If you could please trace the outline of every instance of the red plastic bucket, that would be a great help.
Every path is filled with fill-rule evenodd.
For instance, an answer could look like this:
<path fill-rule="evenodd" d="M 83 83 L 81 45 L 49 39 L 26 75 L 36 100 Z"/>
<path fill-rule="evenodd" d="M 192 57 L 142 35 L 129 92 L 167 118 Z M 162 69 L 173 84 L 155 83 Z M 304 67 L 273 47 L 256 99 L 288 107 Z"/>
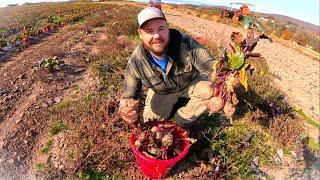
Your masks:
<path fill-rule="evenodd" d="M 150 177 L 154 179 L 165 178 L 174 165 L 181 160 L 186 156 L 189 150 L 190 143 L 189 143 L 186 131 L 179 127 L 175 125 L 176 130 L 178 136 L 182 137 L 184 140 L 184 148 L 181 154 L 178 155 L 178 156 L 171 159 L 163 160 L 159 160 L 148 157 L 140 152 L 138 150 L 135 146 L 134 144 L 136 140 L 136 135 L 132 134 L 130 138 L 130 146 L 133 151 L 138 164 L 139 168 L 144 176 Z"/>

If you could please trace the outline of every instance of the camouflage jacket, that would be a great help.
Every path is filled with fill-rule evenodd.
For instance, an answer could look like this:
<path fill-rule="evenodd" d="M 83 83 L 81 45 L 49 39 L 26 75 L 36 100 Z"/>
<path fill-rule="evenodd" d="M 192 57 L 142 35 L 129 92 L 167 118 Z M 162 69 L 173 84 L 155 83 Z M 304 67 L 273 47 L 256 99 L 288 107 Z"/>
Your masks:
<path fill-rule="evenodd" d="M 126 67 L 123 94 L 123 98 L 131 98 L 138 99 L 141 93 L 142 85 L 153 90 L 157 93 L 162 94 L 167 94 L 180 91 L 187 87 L 197 76 L 203 75 L 209 77 L 212 70 L 212 66 L 214 62 L 214 59 L 206 49 L 192 38 L 174 29 L 170 29 L 170 41 L 168 49 L 169 59 L 165 73 L 160 67 L 159 67 L 150 61 L 150 54 L 141 44 L 135 49 L 128 62 Z"/>

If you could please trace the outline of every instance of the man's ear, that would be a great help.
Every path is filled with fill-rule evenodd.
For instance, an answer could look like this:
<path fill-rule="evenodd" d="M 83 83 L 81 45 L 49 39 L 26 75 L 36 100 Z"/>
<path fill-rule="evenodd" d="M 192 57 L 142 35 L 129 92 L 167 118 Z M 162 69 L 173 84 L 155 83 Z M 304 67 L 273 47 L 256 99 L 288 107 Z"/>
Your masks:
<path fill-rule="evenodd" d="M 138 33 L 141 40 L 142 38 L 142 36 L 141 33 L 142 35 L 141 31 L 143 31 L 139 28 L 138 27 Z"/>

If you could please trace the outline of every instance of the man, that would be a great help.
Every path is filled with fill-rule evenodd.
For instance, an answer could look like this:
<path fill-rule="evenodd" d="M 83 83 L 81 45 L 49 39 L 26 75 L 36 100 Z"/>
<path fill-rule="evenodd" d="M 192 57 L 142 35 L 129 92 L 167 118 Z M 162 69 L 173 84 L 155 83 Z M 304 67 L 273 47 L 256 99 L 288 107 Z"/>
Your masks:
<path fill-rule="evenodd" d="M 167 22 L 165 17 L 161 10 L 153 7 L 149 7 L 142 10 L 138 15 L 138 20 L 139 26 L 138 33 L 141 40 L 142 44 L 137 47 L 130 58 L 126 67 L 124 84 L 123 97 L 120 103 L 120 114 L 123 119 L 129 123 L 137 122 L 138 112 L 138 100 L 141 93 L 142 85 L 149 88 L 147 94 L 143 115 L 143 121 L 166 119 L 170 118 L 170 114 L 173 107 L 180 97 L 190 98 L 186 106 L 179 108 L 172 118 L 178 125 L 183 126 L 195 120 L 207 110 L 206 104 L 213 95 L 212 89 L 209 88 L 210 82 L 208 77 L 211 75 L 214 59 L 205 48 L 190 37 L 176 30 L 168 28 Z"/>

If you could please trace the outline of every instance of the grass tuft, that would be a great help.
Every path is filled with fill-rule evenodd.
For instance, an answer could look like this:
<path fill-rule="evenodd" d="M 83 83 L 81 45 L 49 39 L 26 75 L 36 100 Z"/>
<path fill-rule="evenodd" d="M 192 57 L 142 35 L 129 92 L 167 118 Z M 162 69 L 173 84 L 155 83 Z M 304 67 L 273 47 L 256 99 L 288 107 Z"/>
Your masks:
<path fill-rule="evenodd" d="M 53 144 L 53 140 L 51 139 L 39 150 L 43 153 L 48 153 L 50 150 Z"/>
<path fill-rule="evenodd" d="M 45 163 L 40 163 L 36 164 L 36 168 L 39 172 L 40 171 L 44 170 L 45 166 Z"/>
<path fill-rule="evenodd" d="M 72 102 L 67 100 L 65 100 L 61 102 L 56 105 L 55 110 L 57 111 L 61 111 L 66 108 L 70 106 Z"/>
<path fill-rule="evenodd" d="M 303 110 L 299 109 L 299 110 L 295 108 L 294 110 L 300 115 L 304 118 L 304 120 L 308 121 L 307 122 L 320 130 L 320 123 L 318 122 L 314 119 L 307 115 Z"/>
<path fill-rule="evenodd" d="M 67 125 L 64 123 L 66 122 L 64 122 L 60 120 L 61 121 L 54 121 L 53 125 L 50 131 L 51 135 L 55 135 L 64 130 L 67 129 Z"/>

